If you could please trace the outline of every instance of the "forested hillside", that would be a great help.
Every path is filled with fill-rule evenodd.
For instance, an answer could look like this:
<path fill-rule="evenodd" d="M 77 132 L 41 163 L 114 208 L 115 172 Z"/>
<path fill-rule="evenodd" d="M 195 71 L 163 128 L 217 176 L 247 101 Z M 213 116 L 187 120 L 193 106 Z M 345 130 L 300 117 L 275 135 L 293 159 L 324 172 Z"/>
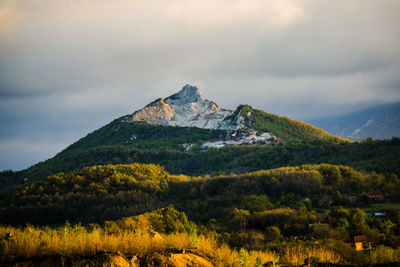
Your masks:
<path fill-rule="evenodd" d="M 1 193 L 0 204 L 2 215 L 1 223 L 22 224 L 28 222 L 36 224 L 57 224 L 68 220 L 74 222 L 102 222 L 109 219 L 116 219 L 129 215 L 134 215 L 168 205 L 173 204 L 179 209 L 188 213 L 191 218 L 204 222 L 212 218 L 225 218 L 235 207 L 255 211 L 284 206 L 295 208 L 305 205 L 302 201 L 306 196 L 309 200 L 308 207 L 321 208 L 326 206 L 321 199 L 326 195 L 353 193 L 361 198 L 369 191 L 380 190 L 384 193 L 386 200 L 399 201 L 399 181 L 395 174 L 362 173 L 348 167 L 324 164 L 320 165 L 304 165 L 297 167 L 288 167 L 247 173 L 209 177 L 174 176 L 169 174 L 160 167 L 155 165 L 130 164 L 132 165 L 112 165 L 88 167 L 68 173 L 61 173 L 50 176 L 44 180 Z"/>
<path fill-rule="evenodd" d="M 187 152 L 171 150 L 144 150 L 123 146 L 101 146 L 92 148 L 67 151 L 62 152 L 55 157 L 44 162 L 35 165 L 23 171 L 17 172 L 0 172 L 0 183 L 3 188 L 24 182 L 24 178 L 28 178 L 27 182 L 43 179 L 48 175 L 64 171 L 69 171 L 88 166 L 109 164 L 152 163 L 164 166 L 167 171 L 174 174 L 198 175 L 226 173 L 239 173 L 288 166 L 294 166 L 308 163 L 313 164 L 326 163 L 348 165 L 358 170 L 373 171 L 384 173 L 394 173 L 400 176 L 400 139 L 394 138 L 390 140 L 378 141 L 369 140 L 359 143 L 342 143 L 338 144 L 323 142 L 284 144 L 266 147 L 258 146 L 235 146 L 218 149 L 211 149 L 201 152 Z"/>
<path fill-rule="evenodd" d="M 71 153 L 101 146 L 123 146 L 129 148 L 136 148 L 144 150 L 159 151 L 168 149 L 182 151 L 182 144 L 186 143 L 199 144 L 206 141 L 219 139 L 226 135 L 226 131 L 218 130 L 205 129 L 194 127 L 181 127 L 165 126 L 150 124 L 143 122 L 125 122 L 123 117 L 113 121 L 105 126 L 93 132 L 82 138 L 65 149 L 59 154 Z"/>
<path fill-rule="evenodd" d="M 245 126 L 260 132 L 271 132 L 284 142 L 286 143 L 297 142 L 322 141 L 333 142 L 346 142 L 347 140 L 331 134 L 308 123 L 266 112 L 262 110 L 254 109 L 248 105 L 240 105 L 236 110 L 232 116 L 234 118 L 240 115 L 244 121 Z"/>
<path fill-rule="evenodd" d="M 170 261 L 171 254 L 186 248 L 189 255 L 200 255 L 209 262 L 220 266 L 245 262 L 249 264 L 276 263 L 297 265 L 307 263 L 371 264 L 396 262 L 400 261 L 400 207 L 389 203 L 399 203 L 400 184 L 397 175 L 359 172 L 347 166 L 322 164 L 280 168 L 236 175 L 223 175 L 215 177 L 195 177 L 180 175 L 172 175 L 155 165 L 130 164 L 88 167 L 68 173 L 59 173 L 29 185 L 1 192 L 0 197 L 1 224 L 17 225 L 30 224 L 47 226 L 43 228 L 29 226 L 25 228 L 0 227 L 0 247 L 6 257 L 37 257 L 41 255 L 63 255 L 67 257 L 87 257 L 105 250 L 120 251 L 127 256 L 137 255 L 138 264 L 144 264 L 151 259 L 156 262 Z M 353 236 L 364 236 L 366 246 L 374 249 L 358 253 L 352 246 Z M 370 199 L 370 193 L 380 191 L 381 199 Z M 377 211 L 385 215 L 373 217 L 367 214 Z M 19 240 L 13 246 L 11 240 Z"/>

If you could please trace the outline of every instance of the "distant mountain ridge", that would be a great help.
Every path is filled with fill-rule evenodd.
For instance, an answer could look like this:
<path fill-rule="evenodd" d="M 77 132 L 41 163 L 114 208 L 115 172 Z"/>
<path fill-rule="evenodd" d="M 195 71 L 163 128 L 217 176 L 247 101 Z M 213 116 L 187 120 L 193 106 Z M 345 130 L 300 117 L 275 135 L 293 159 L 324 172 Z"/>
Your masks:
<path fill-rule="evenodd" d="M 381 105 L 365 109 L 341 116 L 322 118 L 310 120 L 309 123 L 313 124 L 335 135 L 349 137 L 371 137 L 377 139 L 389 139 L 393 137 L 400 137 L 400 103 L 389 104 Z"/>

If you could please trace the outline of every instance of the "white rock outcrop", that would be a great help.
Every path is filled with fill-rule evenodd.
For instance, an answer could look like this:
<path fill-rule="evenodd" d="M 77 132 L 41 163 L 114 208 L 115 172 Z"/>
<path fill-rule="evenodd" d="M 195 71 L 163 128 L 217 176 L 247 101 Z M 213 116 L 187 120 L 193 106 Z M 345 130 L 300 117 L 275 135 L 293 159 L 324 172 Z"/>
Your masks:
<path fill-rule="evenodd" d="M 212 129 L 221 129 L 225 130 L 238 128 L 236 124 L 232 124 L 229 120 L 225 120 L 228 116 L 232 115 L 232 111 L 220 109 L 216 104 L 204 98 L 197 87 L 189 85 L 185 85 L 179 92 L 163 100 L 159 99 L 148 105 L 142 109 L 137 111 L 128 117 L 128 121 L 144 121 L 155 124 L 171 126 L 194 127 Z"/>

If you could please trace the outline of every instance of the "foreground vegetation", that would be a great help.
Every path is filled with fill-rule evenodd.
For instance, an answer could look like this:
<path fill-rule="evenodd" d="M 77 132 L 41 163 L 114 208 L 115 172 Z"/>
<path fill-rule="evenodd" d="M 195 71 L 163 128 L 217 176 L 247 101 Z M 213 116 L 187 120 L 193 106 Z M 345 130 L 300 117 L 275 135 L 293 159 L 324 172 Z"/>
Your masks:
<path fill-rule="evenodd" d="M 73 226 L 67 225 L 55 229 L 47 228 L 39 228 L 28 226 L 24 228 L 0 227 L 0 236 L 4 236 L 8 233 L 12 233 L 13 239 L 1 241 L 2 255 L 10 257 L 25 258 L 39 257 L 45 255 L 60 255 L 72 257 L 86 257 L 95 255 L 99 252 L 114 252 L 119 251 L 127 256 L 137 256 L 142 263 L 148 263 L 150 256 L 156 253 L 165 255 L 169 252 L 185 249 L 190 250 L 211 260 L 214 265 L 221 266 L 229 265 L 238 267 L 241 262 L 253 266 L 258 262 L 278 261 L 278 257 L 274 252 L 249 252 L 242 250 L 241 254 L 231 249 L 225 244 L 221 244 L 214 237 L 203 235 L 197 235 L 196 225 L 189 222 L 185 214 L 177 212 L 172 207 L 135 217 L 129 217 L 116 222 L 107 221 L 101 228 L 98 224 L 85 227 L 78 225 Z M 163 259 L 159 257 L 159 261 Z"/>
<path fill-rule="evenodd" d="M 268 263 L 273 264 L 298 265 L 322 262 L 324 263 L 371 264 L 400 262 L 400 250 L 382 246 L 370 251 L 362 252 L 357 252 L 351 249 L 338 251 L 338 247 L 331 244 L 329 240 L 322 244 L 289 240 L 281 243 L 278 250 L 273 244 L 263 249 L 232 248 L 225 243 L 219 234 L 204 227 L 197 227 L 194 223 L 189 221 L 185 214 L 169 207 L 134 217 L 127 217 L 118 221 L 107 221 L 102 226 L 93 224 L 84 227 L 78 224 L 73 226 L 68 224 L 55 228 L 46 227 L 42 228 L 27 226 L 22 228 L 8 227 L 0 227 L 0 249 L 3 256 L 3 262 L 9 259 L 9 263 L 17 261 L 53 255 L 61 255 L 65 257 L 82 258 L 96 255 L 100 252 L 107 252 L 112 253 L 119 252 L 128 257 L 137 257 L 136 264 L 141 265 L 163 265 L 169 263 L 167 255 L 185 249 L 187 253 L 199 255 L 216 266 L 261 266 Z M 8 234 L 12 237 L 5 238 Z"/>
<path fill-rule="evenodd" d="M 179 249 L 186 249 L 217 265 L 239 266 L 244 262 L 252 262 L 241 266 L 252 266 L 270 261 L 275 263 L 296 265 L 305 263 L 324 262 L 347 264 L 370 264 L 400 262 L 400 207 L 389 203 L 400 203 L 400 183 L 396 174 L 383 174 L 360 172 L 346 166 L 324 164 L 289 167 L 239 174 L 199 177 L 172 175 L 156 164 L 112 165 L 88 167 L 68 173 L 59 173 L 37 182 L 0 193 L 0 224 L 14 226 L 3 226 L 0 230 L 1 254 L 10 257 L 25 258 L 56 254 L 68 257 L 86 257 L 101 252 L 120 252 L 129 257 L 136 256 L 144 265 L 149 258 L 168 261 L 167 256 Z M 354 247 L 354 236 L 363 236 L 364 251 L 356 251 Z M 377 216 L 368 216 L 364 210 L 381 214 Z M 371 192 L 379 192 L 378 197 L 371 197 Z M 29 223 L 37 226 L 23 226 Z"/>

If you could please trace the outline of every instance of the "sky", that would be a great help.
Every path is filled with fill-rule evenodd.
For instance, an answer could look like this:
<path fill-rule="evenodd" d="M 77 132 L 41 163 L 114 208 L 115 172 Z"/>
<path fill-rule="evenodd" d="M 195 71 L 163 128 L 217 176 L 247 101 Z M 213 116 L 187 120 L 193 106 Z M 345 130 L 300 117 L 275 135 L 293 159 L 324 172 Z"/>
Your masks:
<path fill-rule="evenodd" d="M 178 91 L 186 84 L 198 86 L 204 97 L 217 103 L 220 107 L 233 109 L 240 104 L 247 104 L 266 111 L 303 120 L 344 114 L 375 105 L 400 101 L 400 1 L 396 0 L 213 0 L 36 0 L 0 0 L 0 170 L 10 169 L 19 170 L 49 158 L 80 138 L 120 116 L 131 113 L 159 97 L 166 97 Z"/>

